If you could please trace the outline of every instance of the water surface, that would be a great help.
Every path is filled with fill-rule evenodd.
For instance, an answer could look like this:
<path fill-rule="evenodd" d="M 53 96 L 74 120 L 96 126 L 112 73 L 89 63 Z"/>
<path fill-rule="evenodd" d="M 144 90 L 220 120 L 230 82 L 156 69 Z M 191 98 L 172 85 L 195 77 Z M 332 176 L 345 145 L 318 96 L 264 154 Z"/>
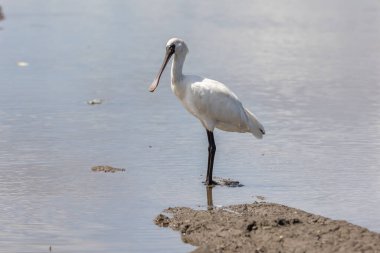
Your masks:
<path fill-rule="evenodd" d="M 245 186 L 241 188 L 214 188 L 214 204 L 219 205 L 253 202 L 258 194 L 270 201 L 280 203 L 337 219 L 344 219 L 380 233 L 380 102 L 380 5 L 378 1 L 252 1 L 206 3 L 168 0 L 144 2 L 140 1 L 104 0 L 78 1 L 6 0 L 1 4 L 6 19 L 0 22 L 0 170 L 0 252 L 47 252 L 50 244 L 55 252 L 190 252 L 192 247 L 181 242 L 177 233 L 154 226 L 152 219 L 163 209 L 170 206 L 186 206 L 206 209 L 206 191 L 201 182 L 206 171 L 207 149 L 206 133 L 199 122 L 184 110 L 170 90 L 169 71 L 165 72 L 157 91 L 152 94 L 147 91 L 162 61 L 166 41 L 173 36 L 183 37 L 191 48 L 183 71 L 219 80 L 228 85 L 263 122 L 268 134 L 260 142 L 248 134 L 215 132 L 217 150 L 214 175 L 240 180 Z M 102 164 L 126 168 L 126 173 L 102 174 L 91 172 L 91 166 Z M 88 106 L 86 101 L 95 98 L 105 99 L 102 105 Z M 17 62 L 28 62 L 29 66 L 19 67 Z"/>

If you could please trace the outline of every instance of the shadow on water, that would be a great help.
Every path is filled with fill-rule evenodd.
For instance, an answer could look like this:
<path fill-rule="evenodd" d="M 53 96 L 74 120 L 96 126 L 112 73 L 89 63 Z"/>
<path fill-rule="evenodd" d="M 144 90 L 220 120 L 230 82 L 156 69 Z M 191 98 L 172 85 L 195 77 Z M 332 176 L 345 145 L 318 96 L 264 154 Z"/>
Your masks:
<path fill-rule="evenodd" d="M 5 18 L 5 16 L 1 5 L 0 8 L 0 21 L 3 21 Z"/>

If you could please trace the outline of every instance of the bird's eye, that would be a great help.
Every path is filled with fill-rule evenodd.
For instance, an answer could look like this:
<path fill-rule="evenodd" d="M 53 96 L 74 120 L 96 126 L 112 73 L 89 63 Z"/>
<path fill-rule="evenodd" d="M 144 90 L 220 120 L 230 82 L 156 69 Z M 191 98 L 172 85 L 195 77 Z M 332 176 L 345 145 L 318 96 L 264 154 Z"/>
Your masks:
<path fill-rule="evenodd" d="M 167 46 L 167 50 L 169 50 L 174 52 L 175 50 L 175 44 L 170 44 L 172 45 Z"/>

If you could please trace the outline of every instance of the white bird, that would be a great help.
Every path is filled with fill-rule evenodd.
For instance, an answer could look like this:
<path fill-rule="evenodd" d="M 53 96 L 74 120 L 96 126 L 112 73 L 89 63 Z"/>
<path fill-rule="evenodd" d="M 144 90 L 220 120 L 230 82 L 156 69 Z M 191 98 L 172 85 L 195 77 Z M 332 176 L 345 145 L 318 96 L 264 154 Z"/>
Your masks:
<path fill-rule="evenodd" d="M 150 93 L 156 90 L 162 74 L 166 66 L 172 55 L 174 55 L 171 71 L 171 88 L 174 93 L 190 113 L 200 120 L 207 132 L 209 147 L 208 166 L 205 184 L 210 185 L 217 184 L 212 180 L 213 166 L 216 149 L 213 132 L 215 128 L 232 132 L 247 132 L 251 133 L 257 138 L 261 139 L 265 132 L 263 125 L 258 120 L 254 114 L 244 107 L 236 95 L 227 87 L 223 84 L 217 81 L 193 75 L 183 75 L 182 70 L 186 56 L 189 51 L 187 45 L 182 39 L 172 38 L 167 42 L 165 58 L 157 76 L 149 88 Z"/>

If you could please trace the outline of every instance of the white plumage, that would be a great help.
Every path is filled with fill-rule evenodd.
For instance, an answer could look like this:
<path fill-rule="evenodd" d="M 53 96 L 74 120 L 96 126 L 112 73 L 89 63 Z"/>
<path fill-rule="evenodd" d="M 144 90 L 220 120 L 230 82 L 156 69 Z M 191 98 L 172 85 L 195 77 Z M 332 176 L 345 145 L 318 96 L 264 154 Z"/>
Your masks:
<path fill-rule="evenodd" d="M 171 71 L 171 87 L 173 92 L 179 99 L 187 110 L 201 121 L 202 125 L 206 128 L 211 149 L 214 149 L 215 155 L 215 146 L 213 134 L 214 129 L 217 128 L 225 131 L 236 132 L 250 132 L 260 140 L 265 132 L 263 125 L 258 120 L 254 114 L 244 107 L 236 95 L 227 87 L 223 84 L 214 80 L 193 75 L 183 75 L 182 70 L 183 66 L 188 50 L 186 43 L 182 40 L 177 38 L 171 38 L 166 45 L 166 53 L 164 61 L 156 78 L 150 86 L 151 93 L 156 89 L 163 71 L 171 56 L 174 55 Z M 212 175 L 213 156 L 212 151 L 209 155 L 208 175 L 206 179 L 206 184 L 213 184 Z M 210 162 L 210 155 L 212 159 Z"/>
<path fill-rule="evenodd" d="M 182 85 L 185 87 L 184 94 L 178 94 L 177 96 L 187 110 L 200 120 L 204 127 L 210 131 L 213 131 L 215 127 L 224 131 L 237 132 L 250 132 L 258 138 L 262 138 L 264 131 L 264 129 L 257 119 L 248 109 L 244 108 L 236 95 L 223 84 L 214 80 L 193 76 L 187 76 L 185 75 L 179 83 L 172 83 L 172 89 L 175 94 L 178 86 Z"/>

